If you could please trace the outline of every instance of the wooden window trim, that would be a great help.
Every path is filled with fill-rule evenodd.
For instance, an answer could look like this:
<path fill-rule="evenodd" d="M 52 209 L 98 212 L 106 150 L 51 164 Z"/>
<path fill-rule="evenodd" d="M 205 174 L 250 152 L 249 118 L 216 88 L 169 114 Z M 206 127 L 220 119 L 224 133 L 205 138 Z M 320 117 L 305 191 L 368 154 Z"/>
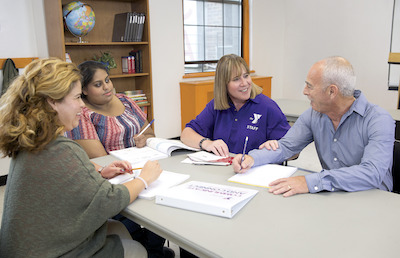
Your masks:
<path fill-rule="evenodd" d="M 242 0 L 243 6 L 242 5 L 243 11 L 243 25 L 242 23 L 243 28 L 243 32 L 242 51 L 243 57 L 247 64 L 250 66 L 249 61 L 249 30 L 250 32 L 249 23 L 249 15 L 250 17 L 249 10 L 249 0 Z M 183 78 L 194 78 L 207 77 L 214 76 L 216 72 L 203 72 L 199 73 L 192 73 L 183 75 Z M 250 71 L 253 72 L 255 71 Z"/>

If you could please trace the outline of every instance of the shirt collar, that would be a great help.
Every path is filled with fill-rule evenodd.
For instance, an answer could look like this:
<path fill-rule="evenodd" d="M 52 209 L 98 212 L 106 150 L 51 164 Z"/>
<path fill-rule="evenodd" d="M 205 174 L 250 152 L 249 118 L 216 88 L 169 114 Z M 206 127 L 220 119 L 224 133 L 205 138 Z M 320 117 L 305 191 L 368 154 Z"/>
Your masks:
<path fill-rule="evenodd" d="M 368 102 L 367 100 L 360 90 L 355 90 L 353 95 L 355 99 L 355 100 L 347 113 L 351 114 L 353 112 L 357 113 L 362 116 L 365 114 Z"/>
<path fill-rule="evenodd" d="M 257 104 L 260 103 L 261 100 L 259 100 L 261 99 L 256 97 L 259 95 L 255 95 L 257 96 L 252 99 L 253 98 L 249 98 L 243 106 L 243 107 L 249 103 L 247 102 L 252 102 Z M 230 99 L 229 97 L 229 104 L 231 108 L 235 109 L 235 107 L 233 103 Z"/>

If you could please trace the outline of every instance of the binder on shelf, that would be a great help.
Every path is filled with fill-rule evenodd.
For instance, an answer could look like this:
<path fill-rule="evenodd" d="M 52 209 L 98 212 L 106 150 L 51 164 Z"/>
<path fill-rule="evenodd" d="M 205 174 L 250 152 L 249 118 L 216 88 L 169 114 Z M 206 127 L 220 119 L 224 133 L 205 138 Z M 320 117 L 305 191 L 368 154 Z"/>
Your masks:
<path fill-rule="evenodd" d="M 115 42 L 126 42 L 128 38 L 130 19 L 130 12 L 125 12 L 127 13 L 123 13 L 115 14 L 114 19 L 114 23 L 112 41 Z"/>
<path fill-rule="evenodd" d="M 144 13 L 140 13 L 140 15 L 138 23 L 138 28 L 137 41 L 142 41 L 144 26 L 145 19 L 145 15 Z"/>
<path fill-rule="evenodd" d="M 129 36 L 127 40 L 128 41 L 130 42 L 133 41 L 134 34 L 135 18 L 135 14 L 131 12 L 130 14 L 129 12 L 130 17 L 129 28 Z"/>
<path fill-rule="evenodd" d="M 123 13 L 115 14 L 114 20 L 114 24 L 112 42 L 138 42 L 142 41 L 144 24 L 145 20 L 145 13 L 129 12 Z"/>
<path fill-rule="evenodd" d="M 132 36 L 131 41 L 136 41 L 136 37 L 138 28 L 138 13 L 134 12 L 136 13 L 133 13 L 133 25 Z"/>

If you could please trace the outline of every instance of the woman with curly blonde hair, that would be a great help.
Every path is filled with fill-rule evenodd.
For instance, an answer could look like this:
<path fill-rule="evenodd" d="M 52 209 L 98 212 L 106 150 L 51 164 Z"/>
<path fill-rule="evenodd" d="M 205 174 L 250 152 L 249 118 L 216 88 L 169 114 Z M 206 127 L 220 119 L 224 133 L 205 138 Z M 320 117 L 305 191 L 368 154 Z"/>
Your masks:
<path fill-rule="evenodd" d="M 117 214 L 135 199 L 146 186 L 158 178 L 161 171 L 158 162 L 147 162 L 139 178 L 121 185 L 112 185 L 99 174 L 83 149 L 75 142 L 62 136 L 66 130 L 71 130 L 78 125 L 82 108 L 84 104 L 81 99 L 81 77 L 76 65 L 53 58 L 35 60 L 26 67 L 23 74 L 16 78 L 0 101 L 0 150 L 4 156 L 12 157 L 6 187 L 0 237 L 0 257 L 51 257 L 66 256 L 75 257 L 79 256 L 126 257 L 147 257 L 147 252 L 141 244 L 132 240 L 128 232 L 122 224 L 107 219 Z M 127 170 L 131 168 L 127 162 L 117 161 L 112 164 L 115 168 Z"/>

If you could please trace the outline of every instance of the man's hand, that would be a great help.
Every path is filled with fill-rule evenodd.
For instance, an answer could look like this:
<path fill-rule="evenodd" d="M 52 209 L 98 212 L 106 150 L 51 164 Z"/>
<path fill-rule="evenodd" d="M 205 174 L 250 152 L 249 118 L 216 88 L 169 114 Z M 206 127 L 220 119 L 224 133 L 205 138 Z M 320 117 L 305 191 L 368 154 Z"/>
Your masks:
<path fill-rule="evenodd" d="M 303 176 L 295 176 L 297 177 L 282 178 L 274 181 L 270 183 L 270 187 L 269 192 L 270 192 L 277 195 L 278 194 L 283 194 L 284 197 L 288 197 L 297 194 L 304 193 L 308 193 L 309 191 L 306 181 L 305 177 Z"/>
<path fill-rule="evenodd" d="M 251 156 L 247 155 L 246 154 L 242 163 L 242 159 L 243 155 L 241 154 L 237 154 L 232 161 L 233 168 L 235 173 L 244 173 L 248 171 L 254 164 L 254 160 Z"/>

